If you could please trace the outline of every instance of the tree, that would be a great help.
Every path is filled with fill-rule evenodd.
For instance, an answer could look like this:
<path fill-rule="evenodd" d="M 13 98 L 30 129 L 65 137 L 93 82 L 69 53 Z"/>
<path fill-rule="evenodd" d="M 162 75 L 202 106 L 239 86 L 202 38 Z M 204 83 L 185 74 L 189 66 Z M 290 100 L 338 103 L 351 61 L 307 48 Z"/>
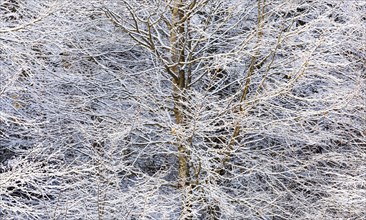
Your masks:
<path fill-rule="evenodd" d="M 221 178 L 228 178 L 239 182 L 241 172 L 249 169 L 246 164 L 253 162 L 242 159 L 249 153 L 239 147 L 248 145 L 245 140 L 249 139 L 252 146 L 259 145 L 252 150 L 264 153 L 262 160 L 267 161 L 269 166 L 256 172 L 267 175 L 258 179 L 263 184 L 264 200 L 269 204 L 279 196 L 275 188 L 287 189 L 289 182 L 288 178 L 268 175 L 269 172 L 285 172 L 281 162 L 288 149 L 281 147 L 273 154 L 269 148 L 285 142 L 289 147 L 297 144 L 301 154 L 307 154 L 302 145 L 306 148 L 334 138 L 330 133 L 323 133 L 316 143 L 303 140 L 304 133 L 297 137 L 300 128 L 305 133 L 315 133 L 313 126 L 323 121 L 322 117 L 345 106 L 342 101 L 330 94 L 324 87 L 336 89 L 336 85 L 332 83 L 337 77 L 326 68 L 334 68 L 322 52 L 334 47 L 357 39 L 330 40 L 329 29 L 319 31 L 319 22 L 327 19 L 330 28 L 342 19 L 329 8 L 337 9 L 341 6 L 323 2 L 318 4 L 307 2 L 304 7 L 291 3 L 278 4 L 278 2 L 257 1 L 256 11 L 245 4 L 254 5 L 253 2 L 219 1 L 170 1 L 147 5 L 143 1 L 123 2 L 122 16 L 106 9 L 106 13 L 113 23 L 138 44 L 152 54 L 163 71 L 163 75 L 170 78 L 173 89 L 174 117 L 179 129 L 173 128 L 173 134 L 177 136 L 179 167 L 180 185 L 189 187 L 184 197 L 181 218 L 192 215 L 192 204 L 198 201 L 207 201 L 207 196 L 194 197 L 195 191 L 203 187 L 204 195 L 212 185 L 220 186 Z M 280 217 L 275 208 L 253 215 Z M 225 98 L 221 93 L 219 99 L 214 96 L 225 89 L 226 83 L 234 87 Z M 218 151 L 204 158 L 200 149 L 210 150 L 215 145 Z M 208 212 L 216 212 L 216 217 L 222 214 L 217 208 L 207 207 Z M 315 65 L 314 60 L 321 60 L 325 65 L 321 68 Z M 341 52 L 329 51 L 329 55 L 334 55 L 337 60 Z M 207 137 L 207 130 L 211 130 L 215 138 Z M 347 92 L 338 87 L 345 94 L 351 95 L 355 90 Z M 202 120 L 201 115 L 210 115 L 211 118 Z M 236 202 L 222 201 L 221 206 Z M 243 194 L 248 194 L 245 189 L 249 186 L 242 186 Z M 209 100 L 215 104 L 203 103 L 203 99 Z M 244 76 L 240 76 L 240 67 L 244 69 Z M 280 131 L 284 133 L 282 137 L 274 135 Z M 216 187 L 221 196 L 227 194 Z M 269 145 L 264 144 L 261 140 L 271 141 Z M 324 146 L 316 146 L 318 153 Z M 269 122 L 263 127 L 263 118 Z M 230 76 L 237 80 L 226 81 Z M 256 210 L 241 200 L 250 209 Z M 310 6 L 314 7 L 316 11 L 310 11 Z M 302 159 L 293 163 L 303 163 Z M 322 11 L 327 15 L 318 15 Z M 243 27 L 246 21 L 249 27 Z M 326 126 L 318 125 L 326 130 Z M 312 142 L 317 138 L 311 137 Z M 200 131 L 199 126 L 205 128 Z M 211 121 L 220 121 L 215 124 Z"/>

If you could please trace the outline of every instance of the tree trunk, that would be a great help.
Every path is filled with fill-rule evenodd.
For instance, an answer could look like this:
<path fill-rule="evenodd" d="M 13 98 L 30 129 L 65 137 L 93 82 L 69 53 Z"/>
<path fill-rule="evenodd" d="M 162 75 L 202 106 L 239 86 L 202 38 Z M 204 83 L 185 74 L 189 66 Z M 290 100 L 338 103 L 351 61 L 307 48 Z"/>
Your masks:
<path fill-rule="evenodd" d="M 175 119 L 177 124 L 182 124 L 184 120 L 183 105 L 182 101 L 183 97 L 183 92 L 185 88 L 185 73 L 183 69 L 181 69 L 182 64 L 184 61 L 184 31 L 185 33 L 184 23 L 182 20 L 184 16 L 184 12 L 182 9 L 183 0 L 175 0 L 172 10 L 172 24 L 170 32 L 171 54 L 171 58 L 174 65 L 172 68 L 172 72 L 178 77 L 173 80 L 173 88 L 174 110 Z M 178 151 L 179 169 L 178 168 L 179 175 L 179 187 L 185 186 L 187 181 L 188 173 L 187 155 L 186 148 L 183 144 L 184 140 L 178 140 Z"/>
<path fill-rule="evenodd" d="M 171 59 L 173 63 L 172 71 L 177 77 L 173 81 L 174 117 L 175 115 L 176 124 L 182 125 L 185 121 L 184 112 L 184 91 L 186 88 L 186 80 L 187 82 L 185 71 L 182 67 L 185 60 L 184 46 L 187 39 L 185 39 L 185 28 L 183 4 L 185 0 L 174 0 L 172 11 L 172 24 L 170 32 L 171 55 Z M 185 143 L 184 137 L 180 137 L 177 134 L 178 160 L 179 164 L 178 173 L 179 178 L 178 185 L 183 190 L 182 207 L 180 219 L 191 219 L 191 205 L 190 198 L 192 194 L 192 190 L 189 183 L 189 172 L 188 157 L 189 153 Z"/>

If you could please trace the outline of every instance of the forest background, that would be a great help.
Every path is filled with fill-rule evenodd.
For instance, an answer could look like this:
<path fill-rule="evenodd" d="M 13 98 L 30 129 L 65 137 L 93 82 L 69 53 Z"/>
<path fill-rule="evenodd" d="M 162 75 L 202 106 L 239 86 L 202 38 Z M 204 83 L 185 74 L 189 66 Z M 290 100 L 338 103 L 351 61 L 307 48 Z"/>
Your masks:
<path fill-rule="evenodd" d="M 0 219 L 298 219 L 364 219 L 366 213 L 366 0 L 200 0 L 94 0 L 86 1 L 64 0 L 0 0 Z"/>

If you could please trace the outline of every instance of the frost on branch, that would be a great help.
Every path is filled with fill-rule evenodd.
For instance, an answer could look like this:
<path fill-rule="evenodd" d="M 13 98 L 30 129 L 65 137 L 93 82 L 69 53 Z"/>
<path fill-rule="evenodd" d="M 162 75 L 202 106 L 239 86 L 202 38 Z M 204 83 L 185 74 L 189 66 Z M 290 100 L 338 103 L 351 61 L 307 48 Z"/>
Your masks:
<path fill-rule="evenodd" d="M 366 53 L 365 42 L 365 4 L 360 1 L 306 1 L 238 0 L 108 1 L 30 1 L 4 0 L 0 5 L 0 219 L 294 219 L 325 219 L 362 218 L 366 215 L 365 186 L 366 97 L 365 72 Z"/>

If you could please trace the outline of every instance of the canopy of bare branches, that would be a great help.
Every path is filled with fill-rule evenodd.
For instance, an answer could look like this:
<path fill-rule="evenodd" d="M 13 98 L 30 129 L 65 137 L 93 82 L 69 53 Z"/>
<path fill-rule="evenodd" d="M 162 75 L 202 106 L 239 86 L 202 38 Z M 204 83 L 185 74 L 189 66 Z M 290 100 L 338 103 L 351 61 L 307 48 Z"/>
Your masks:
<path fill-rule="evenodd" d="M 65 0 L 0 0 L 0 219 L 255 219 L 363 219 L 366 215 L 366 3 L 361 0 L 154 0 L 93 0 L 87 1 Z"/>

